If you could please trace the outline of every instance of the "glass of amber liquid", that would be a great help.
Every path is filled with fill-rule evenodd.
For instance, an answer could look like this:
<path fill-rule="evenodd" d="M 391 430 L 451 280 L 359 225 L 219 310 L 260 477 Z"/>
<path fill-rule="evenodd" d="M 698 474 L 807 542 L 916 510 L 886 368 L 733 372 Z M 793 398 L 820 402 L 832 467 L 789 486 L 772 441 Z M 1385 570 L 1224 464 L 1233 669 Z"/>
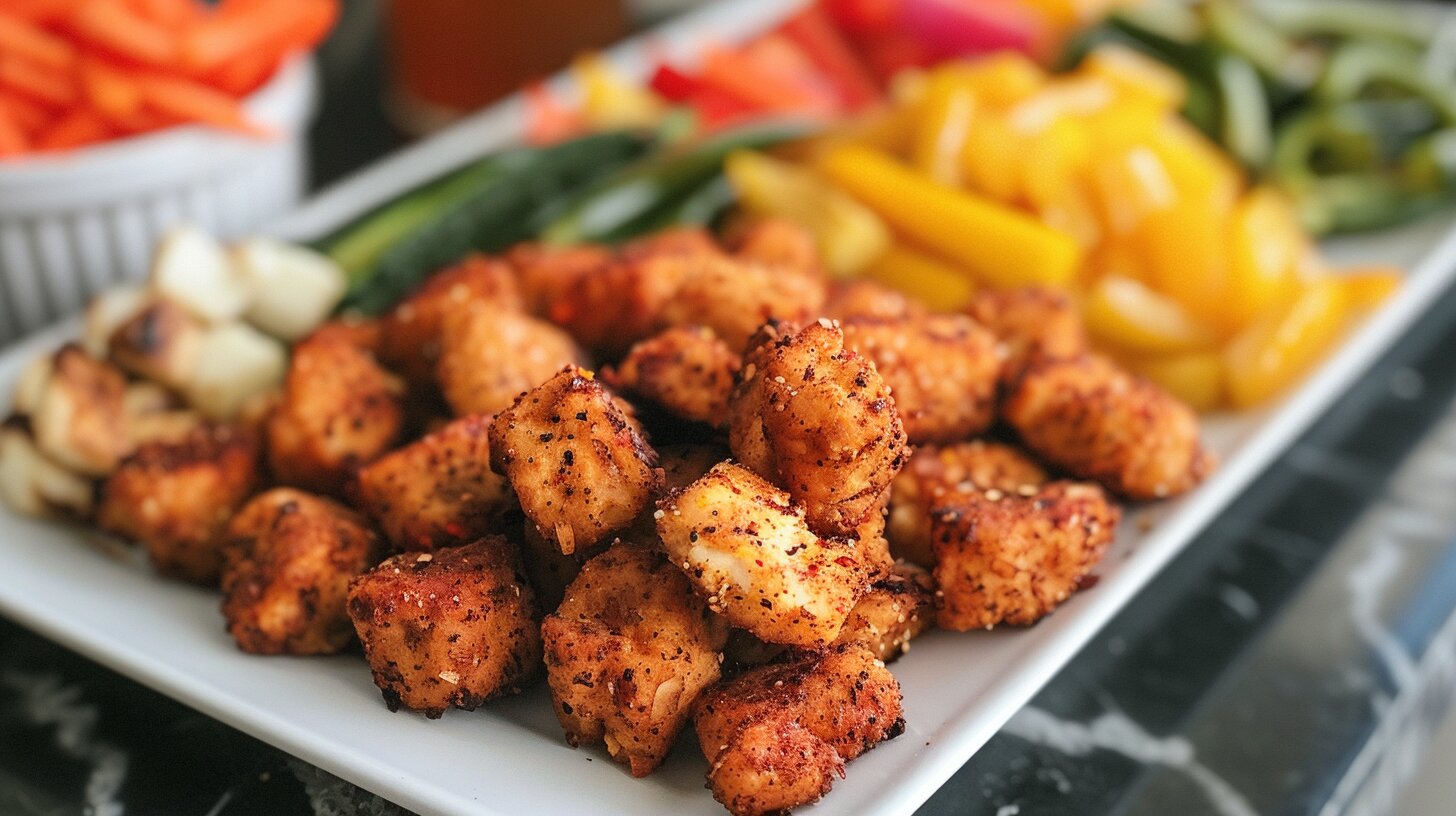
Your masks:
<path fill-rule="evenodd" d="M 622 0 L 386 0 L 386 34 L 393 71 L 389 103 L 391 115 L 408 133 L 424 134 L 515 90 L 525 82 L 552 74 L 581 51 L 608 46 L 627 32 L 627 15 Z"/>

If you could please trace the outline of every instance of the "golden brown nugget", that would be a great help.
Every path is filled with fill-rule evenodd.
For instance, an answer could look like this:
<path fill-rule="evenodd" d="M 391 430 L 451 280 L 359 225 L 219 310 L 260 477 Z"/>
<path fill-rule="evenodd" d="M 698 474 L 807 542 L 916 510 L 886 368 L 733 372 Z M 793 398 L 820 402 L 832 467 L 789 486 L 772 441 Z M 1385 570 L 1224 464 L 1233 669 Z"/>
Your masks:
<path fill-rule="evenodd" d="M 836 282 L 830 286 L 828 297 L 823 308 L 824 316 L 841 321 L 865 319 L 880 320 L 897 320 L 921 317 L 927 313 L 923 304 L 899 291 L 870 280 L 858 279 Z"/>
<path fill-rule="evenodd" d="M 754 340 L 764 340 L 746 358 L 740 381 L 730 400 L 730 446 L 740 462 L 782 487 L 804 508 L 811 529 L 822 535 L 850 536 L 874 509 L 908 456 L 907 436 L 887 385 L 867 358 L 846 347 L 840 326 L 826 319 L 801 328 L 769 325 Z"/>
<path fill-rule="evenodd" d="M 414 292 L 401 301 L 380 320 L 381 334 L 379 356 L 384 363 L 404 376 L 413 387 L 434 385 L 441 348 L 441 339 L 445 317 L 450 312 L 484 306 L 503 311 L 521 311 L 524 307 L 513 269 L 503 261 L 473 254 L 458 263 L 436 273 Z"/>
<path fill-rule="evenodd" d="M 505 259 L 515 270 L 518 287 L 526 310 L 535 316 L 549 319 L 551 304 L 565 301 L 578 280 L 585 276 L 596 273 L 612 259 L 613 255 L 609 248 L 588 244 L 562 246 L 528 243 L 515 246 L 506 254 Z"/>
<path fill-rule="evenodd" d="M 347 607 L 378 687 L 391 711 L 403 706 L 437 719 L 451 706 L 471 711 L 491 698 L 516 693 L 539 674 L 542 652 L 533 594 L 527 584 L 512 544 L 500 536 L 488 536 L 476 542 L 431 553 L 405 553 L 390 558 L 351 582 Z"/>
<path fill-rule="evenodd" d="M 372 462 L 397 442 L 404 425 L 403 382 L 379 366 L 373 355 L 336 334 L 315 334 L 294 347 L 281 399 L 266 423 L 268 462 L 273 475 L 282 483 L 325 494 L 340 494 L 359 466 Z"/>
<path fill-rule="evenodd" d="M 933 625 L 935 617 L 933 582 L 930 575 L 914 565 L 899 564 L 888 574 L 876 581 L 856 604 L 836 641 L 836 645 L 851 644 L 863 647 L 883 662 L 891 662 L 909 650 L 911 641 Z"/>
<path fill-rule="evenodd" d="M 721 258 L 696 264 L 661 311 L 661 321 L 666 326 L 704 326 L 716 333 L 731 350 L 742 351 L 749 339 L 762 324 L 771 320 L 801 322 L 812 320 L 820 316 L 826 293 L 824 282 L 813 276 L 778 267 L 728 258 Z"/>
<path fill-rule="evenodd" d="M 202 426 L 177 442 L 161 441 L 146 443 L 124 460 L 103 486 L 97 524 L 102 528 L 144 545 L 153 566 L 162 574 L 202 584 L 215 584 L 223 564 L 224 532 L 231 517 L 260 483 L 260 460 L 255 436 L 250 432 L 230 426 Z"/>
<path fill-rule="evenodd" d="M 1048 483 L 1031 496 L 1006 495 L 992 489 L 934 512 L 932 531 L 936 562 L 933 572 L 937 587 L 937 626 L 958 631 L 992 627 L 998 624 L 1029 625 L 1044 617 L 1074 592 L 1100 560 L 1115 533 L 1121 514 L 1098 485 L 1064 481 Z"/>
<path fill-rule="evenodd" d="M 709 690 L 699 702 L 695 722 L 699 743 L 711 766 L 707 779 L 716 799 L 738 816 L 778 813 L 816 801 L 831 788 L 834 776 L 842 776 L 845 763 L 904 731 L 900 688 L 883 663 L 862 647 L 849 645 L 752 670 Z"/>
<path fill-rule="evenodd" d="M 332 501 L 289 488 L 277 488 L 252 499 L 229 524 L 226 564 L 221 581 L 223 595 L 222 610 L 229 632 L 243 651 L 258 654 L 334 654 L 348 645 L 356 636 L 345 606 L 350 581 L 376 563 L 382 552 L 382 543 L 360 515 Z"/>
<path fill-rule="evenodd" d="M 858 596 L 868 586 L 871 568 L 852 541 L 818 538 L 807 528 L 801 508 L 790 504 L 788 495 L 739 464 L 723 463 L 682 491 L 659 502 L 658 534 L 672 562 L 684 571 L 712 610 L 725 616 L 730 624 L 746 629 L 767 642 L 808 647 L 822 647 L 836 638 Z"/>
<path fill-rule="evenodd" d="M 513 311 L 478 304 L 473 308 L 447 311 L 443 324 L 440 358 L 437 365 L 437 374 L 442 393 L 456 415 L 493 415 L 509 407 L 519 395 L 543 383 L 564 366 L 575 364 L 583 359 L 581 351 L 569 335 L 550 323 Z"/>
<path fill-rule="evenodd" d="M 488 436 L 490 418 L 474 415 L 458 419 L 412 443 L 389 453 L 358 471 L 360 504 L 395 546 L 403 550 L 429 550 L 468 543 L 490 532 L 498 532 L 507 515 L 515 508 L 515 497 L 505 479 L 491 470 Z"/>
<path fill-rule="evenodd" d="M 603 379 L 615 389 L 656 404 L 674 416 L 720 428 L 726 428 L 728 416 L 728 399 L 741 364 L 741 356 L 705 327 L 678 327 L 666 330 L 636 344 L 618 365 L 603 372 Z"/>
<path fill-rule="evenodd" d="M 1202 445 L 1196 412 L 1151 382 L 1124 371 L 1103 357 L 1089 355 L 1078 358 L 1042 361 L 1031 365 L 1008 395 L 1002 413 L 1029 449 L 1045 460 L 1078 477 L 1098 481 L 1112 491 L 1132 500 L 1160 499 L 1181 494 L 1198 485 L 1212 469 L 1213 461 Z"/>
<path fill-rule="evenodd" d="M 689 718 L 698 695 L 720 678 L 720 650 L 726 629 L 693 593 L 687 579 L 658 551 L 620 542 L 587 563 L 568 589 L 562 605 L 542 623 L 546 668 L 556 713 L 571 746 L 603 742 L 613 759 L 628 765 L 633 776 L 646 776 L 662 762 Z"/>
<path fill-rule="evenodd" d="M 493 469 L 507 477 L 525 514 L 543 537 L 556 543 L 565 555 L 598 543 L 612 532 L 627 527 L 647 506 L 660 487 L 662 475 L 656 468 L 656 454 L 643 439 L 625 411 L 598 381 L 575 366 L 566 368 L 519 399 L 491 423 L 490 442 Z"/>
<path fill-rule="evenodd" d="M 931 543 L 931 513 L 937 507 L 956 504 L 957 497 L 994 489 L 1006 494 L 1025 495 L 1033 493 L 1049 479 L 1046 472 L 1017 447 L 981 439 L 948 445 L 919 447 L 893 482 L 887 530 L 891 551 L 894 555 L 925 567 L 933 565 L 934 555 Z"/>
<path fill-rule="evenodd" d="M 918 318 L 891 320 L 856 319 L 842 324 L 845 346 L 869 358 L 890 390 L 910 443 L 958 441 L 987 430 L 996 419 L 996 401 L 1001 362 L 995 337 L 968 317 L 956 315 L 931 315 Z"/>
<path fill-rule="evenodd" d="M 754 263 L 782 269 L 813 278 L 821 278 L 825 275 L 822 261 L 814 235 L 796 222 L 782 218 L 766 218 L 757 221 L 748 227 L 735 243 L 733 250 L 735 257 Z"/>
<path fill-rule="evenodd" d="M 1013 380 L 1034 360 L 1046 357 L 1057 358 L 1078 356 L 1087 352 L 1090 346 L 1084 325 L 1076 306 L 1065 293 L 1049 288 L 1035 286 L 1005 290 L 986 289 L 977 293 L 967 308 L 967 313 L 996 336 L 1003 346 L 1005 354 L 1004 380 Z"/>

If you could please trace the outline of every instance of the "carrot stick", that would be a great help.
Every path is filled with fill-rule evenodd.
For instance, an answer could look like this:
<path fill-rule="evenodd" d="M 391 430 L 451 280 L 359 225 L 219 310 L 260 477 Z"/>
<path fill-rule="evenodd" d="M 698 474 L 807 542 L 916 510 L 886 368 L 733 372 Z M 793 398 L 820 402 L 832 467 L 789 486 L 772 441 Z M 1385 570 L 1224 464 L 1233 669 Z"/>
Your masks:
<path fill-rule="evenodd" d="M 0 57 L 0 88 L 8 88 L 32 99 L 57 107 L 67 107 L 75 101 L 77 95 L 75 86 L 68 74 L 56 72 L 15 57 L 4 55 Z"/>
<path fill-rule="evenodd" d="M 113 135 L 113 131 L 106 121 L 99 113 L 84 107 L 78 107 L 68 113 L 37 138 L 35 148 L 40 151 L 70 149 L 105 140 Z"/>
<path fill-rule="evenodd" d="M 173 30 L 192 25 L 202 19 L 202 9 L 192 0 L 132 0 L 132 4 L 141 15 L 152 22 Z"/>
<path fill-rule="evenodd" d="M 48 24 L 60 21 L 71 9 L 73 5 L 73 0 L 6 0 L 3 13 L 12 17 L 21 19 L 36 24 Z"/>
<path fill-rule="evenodd" d="M 129 7 L 115 0 L 85 0 L 70 20 L 71 28 L 79 37 L 100 48 L 121 57 L 146 65 L 165 67 L 175 65 L 177 56 L 177 39 L 164 27 L 133 12 Z"/>
<path fill-rule="evenodd" d="M 77 50 L 69 43 L 34 24 L 0 14 L 0 52 L 25 59 L 48 68 L 63 70 L 69 69 L 75 61 Z"/>
<path fill-rule="evenodd" d="M 142 105 L 142 93 L 135 83 L 122 71 L 109 65 L 99 58 L 88 56 L 81 61 L 79 75 L 82 90 L 92 107 L 113 122 L 119 122 L 139 110 Z"/>
<path fill-rule="evenodd" d="M 55 117 L 45 106 L 31 99 L 12 92 L 0 91 L 0 107 L 4 107 L 15 124 L 26 134 L 32 136 L 50 125 Z"/>
<path fill-rule="evenodd" d="M 138 81 L 143 97 L 148 105 L 159 112 L 258 137 L 272 135 L 270 130 L 251 121 L 237 100 L 219 91 L 192 81 L 159 75 L 141 76 Z"/>
<path fill-rule="evenodd" d="M 220 13 L 201 23 L 185 37 L 182 47 L 183 61 L 191 69 L 202 72 L 211 72 L 250 53 L 268 52 L 280 57 L 289 49 L 309 47 L 328 30 L 337 15 L 337 5 L 329 0 L 260 0 L 248 14 L 234 13 Z"/>
<path fill-rule="evenodd" d="M 12 115 L 8 106 L 0 103 L 0 159 L 15 157 L 25 154 L 29 147 L 28 140 L 24 132 Z"/>
<path fill-rule="evenodd" d="M 278 56 L 271 53 L 261 52 L 257 54 L 237 59 L 205 77 L 208 84 L 235 97 L 244 97 L 256 90 L 274 74 L 279 64 Z"/>

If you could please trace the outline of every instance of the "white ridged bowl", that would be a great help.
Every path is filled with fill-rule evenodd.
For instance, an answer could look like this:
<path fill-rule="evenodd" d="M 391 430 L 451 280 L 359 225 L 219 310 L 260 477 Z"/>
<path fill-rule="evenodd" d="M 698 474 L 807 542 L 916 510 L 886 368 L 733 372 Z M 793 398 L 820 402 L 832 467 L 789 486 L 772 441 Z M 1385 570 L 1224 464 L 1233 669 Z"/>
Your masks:
<path fill-rule="evenodd" d="M 183 126 L 85 148 L 68 154 L 0 164 L 0 345 L 82 308 L 91 295 L 118 282 L 142 278 L 157 237 L 175 223 L 190 222 L 223 237 L 241 235 L 295 204 L 303 194 L 306 178 L 306 127 L 314 111 L 317 89 L 313 63 L 305 57 L 289 62 L 245 103 L 251 116 L 275 130 L 274 138 L 259 140 L 199 126 Z"/>

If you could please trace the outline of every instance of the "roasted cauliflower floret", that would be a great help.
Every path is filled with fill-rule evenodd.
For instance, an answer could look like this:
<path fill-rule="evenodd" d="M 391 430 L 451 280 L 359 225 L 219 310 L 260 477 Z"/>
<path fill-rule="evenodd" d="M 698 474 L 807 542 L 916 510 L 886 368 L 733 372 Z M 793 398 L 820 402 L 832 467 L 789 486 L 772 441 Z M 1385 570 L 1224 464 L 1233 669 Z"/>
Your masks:
<path fill-rule="evenodd" d="M 148 442 L 127 457 L 103 485 L 97 523 L 104 529 L 144 545 L 153 566 L 163 574 L 203 584 L 216 583 L 222 566 L 226 527 L 234 513 L 254 491 L 260 480 L 258 447 L 252 433 L 232 426 L 206 426 L 196 429 L 180 442 Z"/>
<path fill-rule="evenodd" d="M 645 776 L 662 762 L 691 713 L 699 693 L 719 679 L 719 660 L 725 629 L 694 594 L 686 578 L 657 551 L 620 542 L 587 563 L 568 590 L 559 610 L 545 618 L 542 629 L 547 675 L 557 716 L 572 746 L 602 741 L 613 758 L 628 765 L 633 776 Z"/>
<path fill-rule="evenodd" d="M 727 426 L 728 398 L 741 365 L 740 355 L 729 347 L 710 330 L 702 327 L 680 327 L 670 329 L 634 345 L 619 365 L 603 372 L 603 378 L 616 389 L 656 404 L 674 416 L 722 428 Z"/>
<path fill-rule="evenodd" d="M 869 358 L 890 389 L 910 443 L 955 441 L 987 430 L 995 421 L 997 388 L 1002 363 L 995 338 L 969 318 L 957 315 L 933 315 L 910 319 L 849 321 L 842 325 L 845 346 Z"/>
<path fill-rule="evenodd" d="M 992 627 L 998 624 L 1029 625 L 1042 618 L 1068 597 L 1098 563 L 1115 532 L 1121 513 L 1100 488 L 1092 483 L 1051 482 L 1030 496 L 1006 495 L 994 490 L 963 497 L 955 504 L 934 510 L 932 534 L 936 562 L 933 572 L 937 587 L 937 624 L 942 628 L 960 631 Z"/>
<path fill-rule="evenodd" d="M 228 545 L 221 583 L 224 596 L 222 607 L 228 630 L 243 651 L 259 654 L 331 654 L 340 651 L 354 639 L 354 631 L 345 607 L 350 580 L 377 562 L 381 549 L 379 541 L 360 516 L 337 503 L 289 488 L 277 488 L 252 499 L 233 519 L 227 530 Z"/>
<path fill-rule="evenodd" d="M 767 218 L 757 221 L 746 229 L 733 247 L 735 257 L 755 263 L 778 268 L 811 277 L 822 277 L 824 273 L 822 260 L 813 234 L 796 222 L 781 218 Z"/>
<path fill-rule="evenodd" d="M 524 308 L 513 270 L 504 262 L 476 254 L 433 275 L 415 292 L 400 302 L 381 319 L 380 359 L 417 387 L 433 384 L 441 349 L 441 337 L 445 315 L 455 310 L 488 307 L 492 309 L 518 311 Z"/>
<path fill-rule="evenodd" d="M 804 508 L 811 528 L 821 535 L 850 535 L 872 512 L 908 455 L 905 432 L 888 387 L 868 359 L 845 347 L 843 331 L 832 321 L 821 320 L 801 329 L 769 326 L 755 338 L 767 341 L 746 356 L 740 382 L 730 400 L 730 444 L 736 458 L 784 489 Z"/>
<path fill-rule="evenodd" d="M 772 320 L 804 322 L 819 317 L 825 298 L 825 284 L 819 278 L 778 267 L 727 258 L 721 258 L 695 264 L 661 312 L 663 324 L 674 326 L 700 325 L 711 329 L 733 350 L 743 350 L 748 340 L 763 323 Z"/>
<path fill-rule="evenodd" d="M 577 363 L 582 357 L 574 341 L 562 330 L 546 322 L 523 314 L 478 305 L 473 308 L 446 312 L 438 370 L 439 381 L 446 400 L 457 415 L 493 415 L 510 406 L 519 395 L 543 383 L 563 366 Z"/>
<path fill-rule="evenodd" d="M 935 618 L 933 586 L 931 576 L 915 566 L 902 564 L 872 585 L 855 606 L 835 644 L 853 644 L 865 648 L 881 661 L 891 662 L 909 649 L 911 640 L 930 628 Z"/>
<path fill-rule="evenodd" d="M 864 319 L 895 320 L 917 318 L 926 314 L 926 309 L 920 302 L 901 292 L 874 281 L 859 279 L 835 282 L 831 287 L 823 309 L 824 316 L 841 321 Z"/>
<path fill-rule="evenodd" d="M 870 567 L 852 541 L 818 538 L 805 523 L 802 509 L 790 504 L 789 496 L 739 464 L 723 463 L 681 492 L 659 502 L 658 534 L 670 559 L 685 572 L 713 611 L 723 614 L 728 621 L 771 643 L 810 647 L 827 645 L 837 636 L 857 598 L 869 583 Z"/>
<path fill-rule="evenodd" d="M 392 557 L 350 582 L 348 610 L 377 684 L 391 711 L 402 705 L 436 719 L 452 706 L 471 711 L 490 698 L 517 692 L 537 675 L 543 658 L 533 594 L 521 572 L 514 545 L 497 535 L 473 543 L 429 553 L 407 553 Z"/>
<path fill-rule="evenodd" d="M 490 418 L 468 415 L 384 456 L 358 471 L 360 505 L 376 522 L 391 542 L 403 550 L 430 550 L 467 543 L 500 528 L 505 517 L 515 507 L 515 499 L 505 479 L 491 470 L 488 437 Z"/>
<path fill-rule="evenodd" d="M 1003 346 L 1006 357 L 1004 372 L 1005 379 L 1012 380 L 1032 361 L 1046 357 L 1057 358 L 1078 356 L 1088 351 L 1089 343 L 1080 314 L 1075 304 L 1062 292 L 1045 287 L 1026 287 L 1007 290 L 986 289 L 978 292 L 967 308 L 967 313 L 996 336 Z"/>
<path fill-rule="evenodd" d="M 935 562 L 931 541 L 931 511 L 938 507 L 955 504 L 957 497 L 991 490 L 1010 495 L 1032 495 L 1049 479 L 1045 471 L 1018 448 L 1003 443 L 974 440 L 956 444 L 918 448 L 893 482 L 887 531 L 892 554 L 928 568 Z"/>
<path fill-rule="evenodd" d="M 315 335 L 295 346 L 280 401 L 266 423 L 269 462 L 273 475 L 282 483 L 322 493 L 338 494 L 359 467 L 376 459 L 395 444 L 405 423 L 402 382 L 379 366 L 372 354 L 335 334 Z"/>
<path fill-rule="evenodd" d="M 28 400 L 34 402 L 29 418 L 36 447 L 49 458 L 71 470 L 89 476 L 102 476 L 114 471 L 120 461 L 131 449 L 125 411 L 126 381 L 124 375 L 111 364 L 89 357 L 77 344 L 68 344 L 57 351 L 52 359 L 49 373 Z"/>
<path fill-rule="evenodd" d="M 1159 499 L 1184 493 L 1199 484 L 1213 467 L 1212 457 L 1201 447 L 1198 417 L 1192 409 L 1149 381 L 1126 372 L 1104 358 L 1090 355 L 1072 359 L 1046 360 L 1032 364 L 1010 392 L 1003 407 L 1003 414 L 1030 450 L 1077 477 L 1096 480 L 1114 492 L 1135 500 Z"/>
<path fill-rule="evenodd" d="M 106 343 L 110 359 L 128 373 L 157 382 L 172 388 L 181 389 L 191 380 L 198 365 L 206 332 L 205 324 L 182 307 L 167 299 L 154 298 L 113 330 Z"/>
<path fill-rule="evenodd" d="M 577 367 L 569 367 L 525 395 L 494 419 L 489 431 L 492 466 L 510 481 L 524 513 L 543 537 L 556 543 L 565 555 L 596 544 L 612 532 L 627 527 L 646 507 L 660 487 L 661 474 L 656 469 L 656 454 L 643 439 L 625 411 L 598 381 Z"/>
<path fill-rule="evenodd" d="M 711 766 L 707 779 L 716 799 L 737 816 L 762 816 L 813 803 L 829 791 L 835 776 L 842 776 L 845 763 L 904 731 L 900 687 L 882 663 L 863 647 L 847 645 L 749 671 L 708 691 L 701 700 L 694 720 L 700 745 Z"/>

